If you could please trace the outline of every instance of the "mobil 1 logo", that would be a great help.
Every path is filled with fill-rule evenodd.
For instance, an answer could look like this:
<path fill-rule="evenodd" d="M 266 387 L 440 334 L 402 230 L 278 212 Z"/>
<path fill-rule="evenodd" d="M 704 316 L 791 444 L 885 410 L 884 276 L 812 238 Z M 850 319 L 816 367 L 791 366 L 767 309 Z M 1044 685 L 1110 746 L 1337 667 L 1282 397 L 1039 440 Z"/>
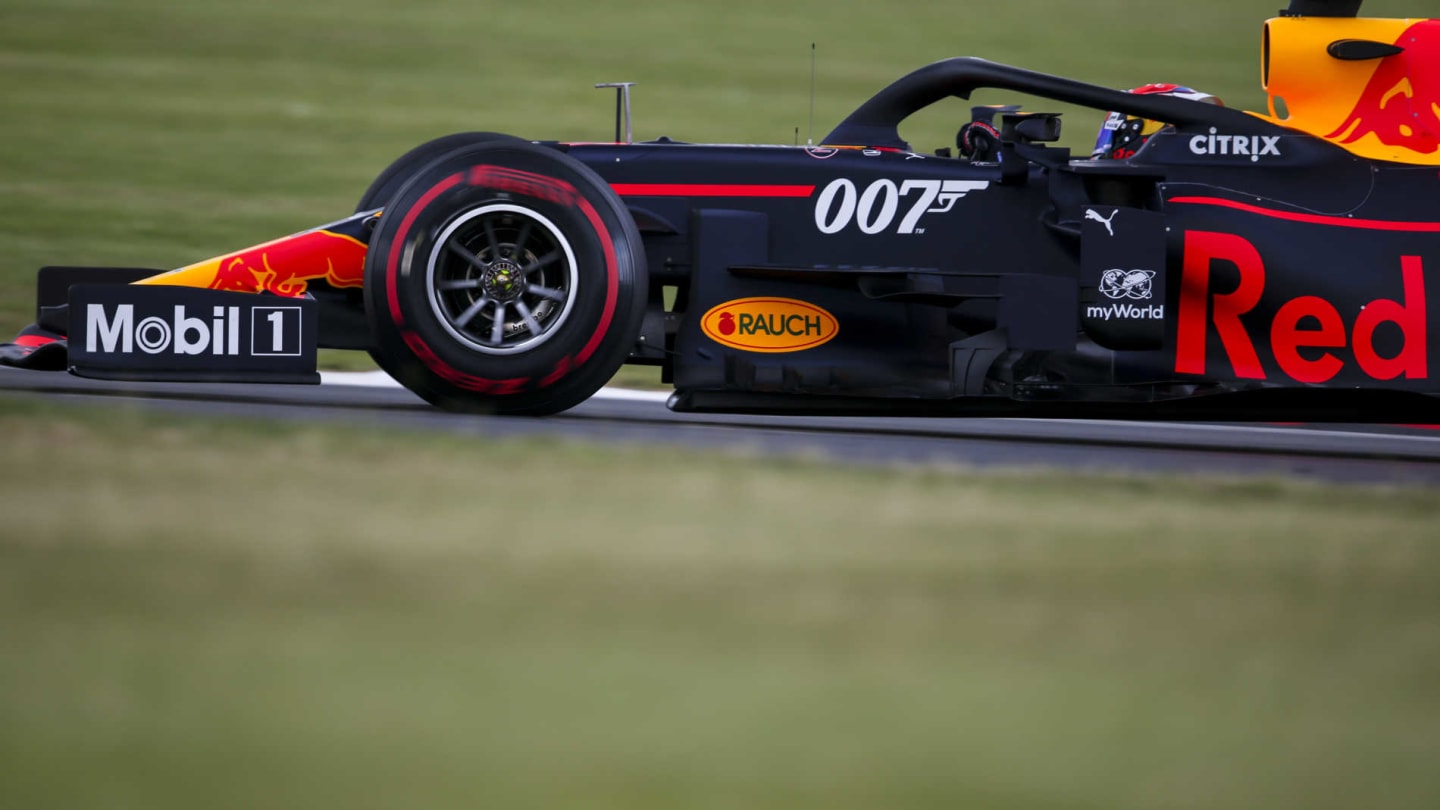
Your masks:
<path fill-rule="evenodd" d="M 81 285 L 69 290 L 69 345 L 71 370 L 79 376 L 136 380 L 318 383 L 315 369 L 318 319 L 314 300 L 157 285 Z"/>

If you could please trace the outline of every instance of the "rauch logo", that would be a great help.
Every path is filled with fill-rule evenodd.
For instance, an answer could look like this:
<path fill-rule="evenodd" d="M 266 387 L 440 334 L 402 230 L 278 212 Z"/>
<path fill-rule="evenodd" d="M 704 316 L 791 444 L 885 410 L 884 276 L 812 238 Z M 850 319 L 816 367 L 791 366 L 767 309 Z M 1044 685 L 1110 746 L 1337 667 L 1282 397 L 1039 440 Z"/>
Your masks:
<path fill-rule="evenodd" d="M 1348 362 L 1335 352 L 1314 349 L 1344 349 L 1348 342 L 1352 358 L 1364 375 L 1376 380 L 1428 378 L 1426 301 L 1422 257 L 1403 255 L 1400 259 L 1403 300 L 1378 299 L 1366 303 L 1348 329 L 1335 305 L 1317 296 L 1299 296 L 1278 306 L 1268 330 L 1272 353 L 1281 373 L 1301 383 L 1323 384 L 1339 375 Z M 1259 305 L 1266 282 L 1266 269 L 1255 246 L 1238 235 L 1208 232 L 1188 232 L 1186 236 L 1177 327 L 1176 372 L 1203 375 L 1207 369 L 1207 333 L 1212 326 L 1237 378 L 1267 380 L 1251 335 L 1240 318 Z M 1232 264 L 1239 270 L 1239 284 L 1231 293 L 1210 293 L 1211 267 L 1216 261 Z M 1396 356 L 1384 357 L 1375 348 L 1375 334 L 1384 323 L 1398 329 L 1403 341 Z"/>
<path fill-rule="evenodd" d="M 701 320 L 701 328 L 708 337 L 721 344 L 746 351 L 768 353 L 791 352 L 812 348 L 828 342 L 838 334 L 838 321 L 827 310 L 802 301 L 780 298 L 748 298 L 726 302 L 709 310 Z"/>

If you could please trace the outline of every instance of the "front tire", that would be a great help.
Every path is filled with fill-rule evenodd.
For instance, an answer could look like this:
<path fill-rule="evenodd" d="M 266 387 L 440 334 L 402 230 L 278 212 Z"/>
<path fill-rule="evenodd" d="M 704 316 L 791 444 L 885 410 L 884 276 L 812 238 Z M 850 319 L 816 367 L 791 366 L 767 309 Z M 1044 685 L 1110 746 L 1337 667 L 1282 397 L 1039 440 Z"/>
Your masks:
<path fill-rule="evenodd" d="M 396 159 L 380 173 L 362 195 L 355 209 L 355 214 L 386 207 L 415 173 L 437 159 L 461 148 L 499 141 L 510 143 L 530 143 L 516 136 L 486 131 L 473 131 L 445 135 L 423 143 L 411 149 Z"/>
<path fill-rule="evenodd" d="M 381 365 L 408 388 L 435 405 L 457 411 L 523 414 L 553 414 L 580 403 L 606 383 L 628 356 L 638 336 L 648 290 L 643 249 L 632 217 L 607 184 L 588 167 L 557 151 L 523 142 L 492 141 L 452 151 L 414 174 L 385 206 L 366 258 L 365 305 Z"/>

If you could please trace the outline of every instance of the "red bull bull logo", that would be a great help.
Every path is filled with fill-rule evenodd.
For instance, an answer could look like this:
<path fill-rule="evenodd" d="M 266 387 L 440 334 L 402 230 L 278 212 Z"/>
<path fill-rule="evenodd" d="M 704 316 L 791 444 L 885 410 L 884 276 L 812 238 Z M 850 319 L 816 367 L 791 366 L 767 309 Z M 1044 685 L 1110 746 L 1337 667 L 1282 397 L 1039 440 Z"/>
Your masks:
<path fill-rule="evenodd" d="M 1440 20 L 1424 20 L 1408 27 L 1394 44 L 1404 50 L 1400 53 L 1381 59 L 1360 97 L 1341 125 L 1324 137 L 1343 145 L 1353 145 L 1371 135 L 1384 145 L 1425 155 L 1440 153 Z"/>
<path fill-rule="evenodd" d="M 204 264 L 214 263 L 213 277 L 207 285 L 210 289 L 241 292 L 265 292 L 288 297 L 303 296 L 310 281 L 321 280 L 336 288 L 363 287 L 366 245 L 354 238 L 322 229 L 303 233 L 228 255 Z"/>
<path fill-rule="evenodd" d="M 336 288 L 357 288 L 363 286 L 365 258 L 368 251 L 366 221 L 375 214 L 367 213 L 193 264 L 136 282 L 140 284 L 198 287 L 230 292 L 267 293 L 287 297 L 299 297 L 305 294 L 310 283 L 320 281 Z"/>

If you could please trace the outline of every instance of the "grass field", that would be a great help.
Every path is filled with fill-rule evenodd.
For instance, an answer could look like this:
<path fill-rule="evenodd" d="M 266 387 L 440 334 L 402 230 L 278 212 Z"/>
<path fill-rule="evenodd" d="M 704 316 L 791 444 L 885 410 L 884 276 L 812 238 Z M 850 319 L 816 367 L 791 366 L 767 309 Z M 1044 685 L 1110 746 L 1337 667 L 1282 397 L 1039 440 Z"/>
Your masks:
<path fill-rule="evenodd" d="M 1434 492 L 1194 479 L 872 470 L 667 450 L 608 450 L 549 441 L 499 441 L 164 419 L 124 410 L 82 411 L 0 401 L 0 487 L 6 502 L 0 561 L 0 806 L 18 808 L 596 807 L 601 808 L 1434 808 L 1440 801 L 1440 597 L 1440 510 Z"/>
<path fill-rule="evenodd" d="M 633 449 L 146 417 L 115 403 L 97 411 L 0 401 L 0 808 L 584 807 L 589 808 L 1432 808 L 1440 805 L 1440 505 L 1433 490 L 1344 488 L 1276 481 L 846 468 L 841 465 L 662 449 Z M 31 319 L 34 268 L 49 263 L 174 266 L 344 215 L 376 172 L 415 143 L 453 131 L 488 128 L 531 137 L 606 138 L 614 107 L 594 81 L 634 80 L 637 136 L 788 143 L 808 127 L 810 42 L 819 43 L 816 137 L 890 79 L 931 60 L 968 53 L 1119 87 L 1181 81 L 1258 108 L 1258 23 L 1284 0 L 1159 4 L 1128 0 L 1017 0 L 982 7 L 951 2 L 581 2 L 0 0 L 0 340 Z M 958 100 L 917 119 L 903 133 L 924 148 L 948 144 L 966 109 Z M 1088 148 L 1099 116 L 1070 117 L 1069 144 Z M 1426 13 L 1423 3 L 1369 0 L 1373 14 Z"/>

